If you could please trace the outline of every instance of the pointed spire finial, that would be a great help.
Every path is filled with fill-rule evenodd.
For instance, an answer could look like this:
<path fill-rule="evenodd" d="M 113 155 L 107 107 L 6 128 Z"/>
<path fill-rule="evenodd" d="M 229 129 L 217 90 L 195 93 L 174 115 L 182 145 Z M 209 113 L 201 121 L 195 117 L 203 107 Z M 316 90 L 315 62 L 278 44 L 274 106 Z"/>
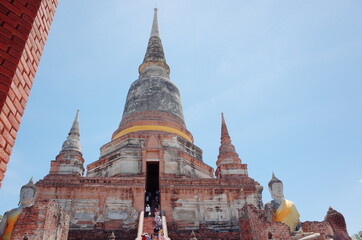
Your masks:
<path fill-rule="evenodd" d="M 154 15 L 152 28 L 151 33 L 151 37 L 156 36 L 156 37 L 160 37 L 159 35 L 158 22 L 157 13 L 158 9 L 156 8 L 154 8 Z"/>
<path fill-rule="evenodd" d="M 80 141 L 79 136 L 80 138 L 79 125 L 79 110 L 77 110 L 77 112 L 71 128 L 69 132 L 68 136 L 66 140 L 63 144 L 62 149 L 61 151 L 72 150 L 78 151 L 81 152 L 81 148 Z"/>
<path fill-rule="evenodd" d="M 222 122 L 221 127 L 221 143 L 219 149 L 219 153 L 218 158 L 216 162 L 217 168 L 215 172 L 216 177 L 218 178 L 226 176 L 234 176 L 247 175 L 247 165 L 241 163 L 241 160 L 235 150 L 235 148 L 231 141 L 225 121 L 224 115 L 225 114 L 221 113 Z"/>
<path fill-rule="evenodd" d="M 76 135 L 80 136 L 79 129 L 79 108 L 76 113 L 76 115 L 74 120 L 72 126 L 68 135 Z"/>
<path fill-rule="evenodd" d="M 150 37 L 147 48 L 145 56 L 143 62 L 139 67 L 139 72 L 141 76 L 149 70 L 151 70 L 152 74 L 163 75 L 166 77 L 168 77 L 170 70 L 168 65 L 167 65 L 160 36 L 158 25 L 158 20 L 157 15 L 158 9 L 154 7 L 154 14 Z"/>
<path fill-rule="evenodd" d="M 230 135 L 229 135 L 227 127 L 225 120 L 224 115 L 225 114 L 221 113 L 222 120 L 221 133 L 221 141 L 222 145 L 224 143 L 231 143 Z"/>

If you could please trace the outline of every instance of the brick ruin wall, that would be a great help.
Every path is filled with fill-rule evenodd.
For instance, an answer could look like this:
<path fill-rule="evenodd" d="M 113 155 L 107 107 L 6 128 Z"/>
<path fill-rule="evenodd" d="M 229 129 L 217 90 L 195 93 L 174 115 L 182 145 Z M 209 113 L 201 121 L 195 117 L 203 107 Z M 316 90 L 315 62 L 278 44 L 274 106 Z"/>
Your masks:
<path fill-rule="evenodd" d="M 302 227 L 303 231 L 308 232 L 317 232 L 321 234 L 322 236 L 327 238 L 331 236 L 333 236 L 333 230 L 330 225 L 326 222 L 324 221 L 320 222 L 316 221 L 307 221 L 302 223 Z"/>
<path fill-rule="evenodd" d="M 197 240 L 240 240 L 240 235 L 239 231 L 229 232 L 218 232 L 208 229 L 206 225 L 200 225 L 200 229 L 196 230 L 193 231 Z M 191 239 L 191 235 L 192 231 L 182 230 L 181 231 L 176 229 L 171 225 L 168 225 L 168 228 L 169 238 L 173 240 L 177 240 L 186 239 L 186 240 Z"/>
<path fill-rule="evenodd" d="M 259 197 L 257 191 L 258 184 L 250 178 L 223 179 L 192 179 L 162 178 L 160 182 L 161 196 L 161 205 L 168 223 L 172 228 L 171 232 L 188 231 L 194 230 L 199 231 L 203 226 L 211 232 L 239 232 L 238 210 L 242 208 L 245 204 L 251 204 L 258 207 L 259 201 Z"/>
<path fill-rule="evenodd" d="M 61 239 L 78 240 L 87 239 L 91 240 L 102 239 L 108 239 L 112 232 L 115 234 L 116 238 L 120 240 L 133 239 L 137 234 L 137 229 L 111 230 L 105 230 L 103 225 L 96 225 L 94 229 L 87 230 L 75 229 L 69 229 L 70 218 L 69 214 L 64 211 L 56 201 L 39 201 L 33 207 L 25 208 L 19 217 L 15 226 L 11 239 L 23 239 L 25 235 L 30 239 Z M 240 231 L 215 231 L 205 224 L 200 224 L 199 229 L 194 230 L 195 237 L 199 240 L 207 240 L 211 239 L 226 240 L 276 239 L 293 240 L 299 239 L 304 236 L 297 237 L 291 235 L 287 226 L 279 222 L 266 222 L 265 219 L 264 211 L 258 209 L 250 204 L 246 204 L 240 211 Z M 303 222 L 302 225 L 304 232 L 312 232 L 321 233 L 321 236 L 310 238 L 316 240 L 323 240 L 328 239 L 331 235 L 331 226 L 326 222 Z M 181 239 L 190 239 L 192 230 L 180 230 L 172 221 L 168 221 L 168 227 L 169 237 L 174 240 Z"/>
<path fill-rule="evenodd" d="M 50 175 L 36 183 L 38 188 L 37 201 L 41 201 L 49 199 L 54 199 L 64 209 L 70 213 L 70 230 L 74 231 L 75 237 L 80 230 L 105 230 L 136 229 L 138 221 L 139 213 L 144 209 L 144 202 L 145 182 L 144 178 L 129 178 L 125 177 L 121 178 L 88 178 L 71 175 Z"/>
<path fill-rule="evenodd" d="M 57 6 L 59 0 L 3 0 L 0 4 L 0 188 L 5 174 L 22 116 L 23 115 L 40 59 Z"/>
<path fill-rule="evenodd" d="M 128 231 L 112 230 L 73 230 L 69 231 L 68 238 L 68 240 L 85 240 L 83 239 L 91 240 L 108 239 L 108 238 L 112 233 L 113 232 L 115 236 L 115 239 L 120 240 L 133 240 L 136 238 L 137 234 L 137 230 L 136 229 L 132 229 Z"/>
<path fill-rule="evenodd" d="M 263 210 L 256 209 L 253 205 L 248 204 L 243 207 L 239 212 L 240 230 L 240 239 L 246 240 L 261 239 L 292 239 L 288 226 L 282 223 L 278 222 L 267 222 L 265 219 L 265 215 Z"/>
<path fill-rule="evenodd" d="M 54 201 L 40 201 L 31 207 L 23 209 L 15 225 L 11 236 L 11 240 L 16 240 L 23 239 L 26 235 L 30 239 L 53 239 L 58 240 L 67 239 L 69 228 L 69 215 Z"/>
<path fill-rule="evenodd" d="M 328 222 L 324 221 L 320 222 L 316 221 L 310 221 L 302 222 L 302 230 L 304 231 L 293 235 L 289 232 L 289 227 L 281 222 L 270 222 L 266 221 L 265 212 L 264 210 L 260 210 L 256 208 L 252 205 L 248 204 L 243 207 L 239 212 L 240 228 L 240 239 L 244 240 L 263 239 L 275 239 L 294 240 L 309 236 L 308 240 L 309 239 L 320 240 L 331 239 L 335 234 L 331 226 Z M 319 233 L 319 236 L 310 236 L 314 233 Z"/>

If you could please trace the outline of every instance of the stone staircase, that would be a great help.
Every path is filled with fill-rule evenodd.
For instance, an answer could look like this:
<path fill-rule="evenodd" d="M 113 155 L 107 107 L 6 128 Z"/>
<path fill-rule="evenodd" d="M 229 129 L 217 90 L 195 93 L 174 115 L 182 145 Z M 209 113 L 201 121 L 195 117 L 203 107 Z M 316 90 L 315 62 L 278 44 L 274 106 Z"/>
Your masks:
<path fill-rule="evenodd" d="M 151 236 L 152 232 L 153 233 L 155 225 L 154 227 L 154 218 L 152 217 L 146 217 L 144 218 L 143 229 L 143 233 L 147 233 Z"/>
<path fill-rule="evenodd" d="M 154 217 L 144 217 L 144 213 L 143 210 L 140 214 L 140 217 L 138 225 L 137 238 L 136 236 L 135 240 L 140 240 L 142 239 L 141 235 L 144 233 L 148 233 L 149 236 L 151 236 L 154 231 L 156 224 L 154 221 Z M 162 224 L 164 236 L 166 240 L 171 240 L 168 236 L 168 231 L 166 221 L 166 217 L 164 216 L 162 216 Z"/>

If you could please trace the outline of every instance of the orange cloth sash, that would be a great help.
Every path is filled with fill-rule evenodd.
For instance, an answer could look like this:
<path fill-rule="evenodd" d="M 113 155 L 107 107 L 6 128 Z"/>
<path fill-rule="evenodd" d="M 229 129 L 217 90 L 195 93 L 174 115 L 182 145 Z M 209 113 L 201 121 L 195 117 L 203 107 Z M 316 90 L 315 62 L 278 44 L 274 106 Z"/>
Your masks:
<path fill-rule="evenodd" d="M 274 216 L 273 215 L 273 220 L 276 221 L 282 222 L 289 226 L 291 232 L 296 230 L 297 225 L 299 222 L 299 217 L 300 217 L 299 213 L 296 208 L 293 202 L 284 199 L 282 203 L 277 210 Z"/>
<path fill-rule="evenodd" d="M 7 227 L 4 233 L 1 237 L 0 240 L 10 240 L 11 234 L 13 230 L 15 224 L 22 210 L 23 209 L 19 208 L 11 214 L 7 216 Z"/>

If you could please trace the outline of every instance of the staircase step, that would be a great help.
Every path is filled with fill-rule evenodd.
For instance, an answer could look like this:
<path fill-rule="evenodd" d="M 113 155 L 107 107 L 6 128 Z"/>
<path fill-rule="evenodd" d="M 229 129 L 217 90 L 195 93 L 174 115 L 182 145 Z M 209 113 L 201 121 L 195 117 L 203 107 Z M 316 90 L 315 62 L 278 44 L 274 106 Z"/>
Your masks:
<path fill-rule="evenodd" d="M 152 217 L 146 217 L 144 218 L 143 233 L 148 233 L 150 235 L 153 233 L 155 225 L 154 222 L 154 218 Z"/>

